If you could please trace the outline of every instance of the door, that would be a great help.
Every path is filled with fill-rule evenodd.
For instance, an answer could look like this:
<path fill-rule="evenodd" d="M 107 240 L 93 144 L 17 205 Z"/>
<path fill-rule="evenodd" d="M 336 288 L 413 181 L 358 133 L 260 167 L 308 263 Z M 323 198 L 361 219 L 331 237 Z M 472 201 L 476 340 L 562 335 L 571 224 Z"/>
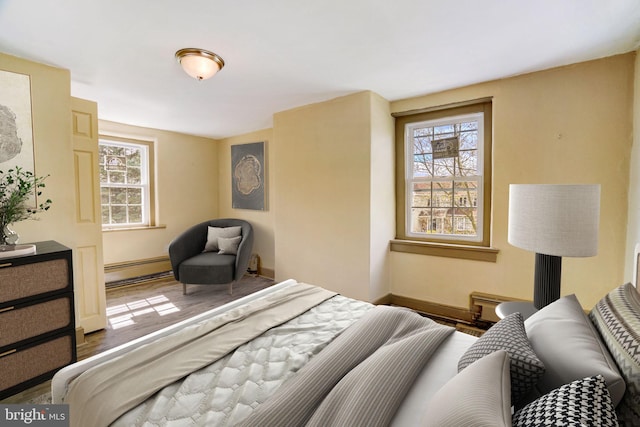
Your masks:
<path fill-rule="evenodd" d="M 72 97 L 72 127 L 75 176 L 75 224 L 77 240 L 76 250 L 74 254 L 74 277 L 76 301 L 76 313 L 77 323 L 86 333 L 106 328 L 106 298 L 102 242 L 102 229 L 100 209 L 100 195 L 98 159 L 97 103 Z"/>

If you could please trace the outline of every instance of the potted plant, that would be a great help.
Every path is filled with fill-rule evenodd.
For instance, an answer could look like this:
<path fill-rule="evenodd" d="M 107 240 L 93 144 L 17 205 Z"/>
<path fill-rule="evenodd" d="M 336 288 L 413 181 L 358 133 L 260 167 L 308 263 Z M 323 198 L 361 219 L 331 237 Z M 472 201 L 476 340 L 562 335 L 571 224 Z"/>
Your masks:
<path fill-rule="evenodd" d="M 9 229 L 10 224 L 28 219 L 35 219 L 34 216 L 38 213 L 49 209 L 52 201 L 48 199 L 42 203 L 31 206 L 29 198 L 34 195 L 40 196 L 45 185 L 44 180 L 49 176 L 37 177 L 31 172 L 17 166 L 6 171 L 0 170 L 0 245 L 15 245 L 17 242 L 17 234 Z"/>

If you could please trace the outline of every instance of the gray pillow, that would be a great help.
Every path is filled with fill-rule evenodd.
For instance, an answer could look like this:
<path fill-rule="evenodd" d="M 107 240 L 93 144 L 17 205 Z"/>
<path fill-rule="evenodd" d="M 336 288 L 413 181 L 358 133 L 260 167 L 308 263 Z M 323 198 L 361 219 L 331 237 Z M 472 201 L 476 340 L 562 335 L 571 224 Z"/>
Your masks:
<path fill-rule="evenodd" d="M 459 372 L 475 361 L 498 350 L 506 350 L 510 357 L 511 393 L 511 401 L 515 404 L 532 390 L 538 380 L 545 373 L 545 367 L 543 363 L 537 356 L 530 344 L 525 331 L 522 314 L 514 313 L 497 322 L 475 342 L 461 357 L 458 364 Z"/>
<path fill-rule="evenodd" d="M 617 405 L 625 391 L 625 384 L 614 362 L 590 321 L 584 312 L 575 295 L 570 295 L 561 298 L 540 310 L 525 321 L 525 327 L 533 349 L 545 365 L 546 371 L 536 386 L 540 394 L 545 394 L 563 385 L 582 378 L 594 376 L 599 374 L 603 376 L 614 404 Z"/>
<path fill-rule="evenodd" d="M 510 371 L 509 355 L 505 350 L 499 350 L 476 361 L 451 379 L 436 393 L 428 403 L 422 417 L 421 425 L 461 427 L 472 426 L 511 426 Z"/>
<path fill-rule="evenodd" d="M 242 226 L 222 227 L 214 227 L 208 226 L 207 241 L 204 248 L 203 252 L 219 251 L 218 238 L 230 238 L 234 237 L 241 236 Z"/>
<path fill-rule="evenodd" d="M 239 245 L 242 239 L 241 235 L 236 237 L 228 238 L 220 237 L 218 238 L 219 254 L 229 254 L 236 255 L 238 250 Z"/>
<path fill-rule="evenodd" d="M 534 401 L 515 413 L 513 417 L 513 427 L 575 426 L 596 427 L 611 427 L 618 426 L 613 405 L 603 377 L 599 375 L 578 380 L 554 390 Z"/>

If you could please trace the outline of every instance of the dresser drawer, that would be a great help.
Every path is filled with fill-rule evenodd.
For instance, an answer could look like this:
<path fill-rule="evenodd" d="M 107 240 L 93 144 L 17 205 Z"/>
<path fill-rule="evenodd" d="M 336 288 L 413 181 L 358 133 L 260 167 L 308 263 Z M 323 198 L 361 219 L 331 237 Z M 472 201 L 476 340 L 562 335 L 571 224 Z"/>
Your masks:
<path fill-rule="evenodd" d="M 59 369 L 75 361 L 73 347 L 75 343 L 73 337 L 74 331 L 69 331 L 67 334 L 27 347 L 10 350 L 0 354 L 0 389 L 0 399 L 12 394 L 18 389 L 23 389 L 27 387 L 15 387 L 26 381 L 31 380 L 36 383 L 51 377 Z"/>
<path fill-rule="evenodd" d="M 11 263 L 4 263 L 0 262 L 0 303 L 28 297 L 48 292 L 62 290 L 70 286 L 69 266 L 66 259 L 55 259 L 36 263 L 17 265 L 11 265 Z"/>
<path fill-rule="evenodd" d="M 72 300 L 70 296 L 65 296 L 35 304 L 10 307 L 0 310 L 0 348 L 34 337 L 71 326 L 71 321 L 73 314 Z"/>

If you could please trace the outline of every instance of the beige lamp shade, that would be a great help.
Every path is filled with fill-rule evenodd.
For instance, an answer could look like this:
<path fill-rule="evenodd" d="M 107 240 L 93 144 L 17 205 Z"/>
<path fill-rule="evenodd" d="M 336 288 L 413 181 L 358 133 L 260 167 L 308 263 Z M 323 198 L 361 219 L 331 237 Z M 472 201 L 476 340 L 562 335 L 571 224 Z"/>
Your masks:
<path fill-rule="evenodd" d="M 511 184 L 509 195 L 509 213 L 508 242 L 514 246 L 541 254 L 556 256 L 585 257 L 597 255 L 600 202 L 600 185 Z"/>
<path fill-rule="evenodd" d="M 215 53 L 201 49 L 193 48 L 187 48 L 177 51 L 175 55 L 185 72 L 198 80 L 203 80 L 213 77 L 225 64 L 223 59 Z"/>

